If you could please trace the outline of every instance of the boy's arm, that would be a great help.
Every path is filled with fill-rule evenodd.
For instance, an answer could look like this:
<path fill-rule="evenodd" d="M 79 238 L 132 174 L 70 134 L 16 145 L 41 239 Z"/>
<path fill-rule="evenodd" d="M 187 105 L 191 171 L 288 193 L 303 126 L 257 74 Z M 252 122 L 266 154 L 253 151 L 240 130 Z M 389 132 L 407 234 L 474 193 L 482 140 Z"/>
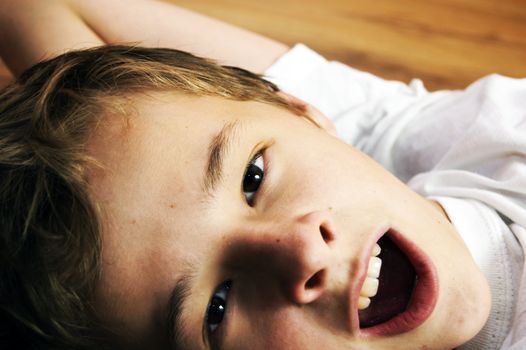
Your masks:
<path fill-rule="evenodd" d="M 43 1 L 35 0 L 0 0 L 0 54 L 6 64 L 15 75 L 19 75 L 25 69 L 41 60 L 61 53 L 69 49 L 88 47 L 104 44 L 102 40 L 86 25 L 72 9 L 69 1 L 47 0 Z"/>
<path fill-rule="evenodd" d="M 0 54 L 13 72 L 17 75 L 34 63 L 72 49 L 84 48 L 109 43 L 134 43 L 145 46 L 172 47 L 215 59 L 221 63 L 238 66 L 261 73 L 289 48 L 285 45 L 248 31 L 158 0 L 37 0 L 0 0 Z"/>

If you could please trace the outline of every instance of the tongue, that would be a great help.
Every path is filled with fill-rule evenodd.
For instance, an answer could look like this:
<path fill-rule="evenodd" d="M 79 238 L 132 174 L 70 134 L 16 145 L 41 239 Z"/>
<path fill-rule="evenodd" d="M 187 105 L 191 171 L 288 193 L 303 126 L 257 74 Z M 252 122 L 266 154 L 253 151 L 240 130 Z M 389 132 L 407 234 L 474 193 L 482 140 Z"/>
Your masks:
<path fill-rule="evenodd" d="M 379 288 L 376 296 L 372 298 L 370 306 L 364 310 L 359 311 L 360 328 L 364 328 L 371 327 L 384 322 L 405 311 L 410 301 L 414 287 L 417 281 L 417 277 L 414 268 L 406 256 L 395 244 L 390 238 L 385 235 L 377 242 L 381 248 L 381 253 L 379 256 L 382 260 L 382 266 L 379 281 Z"/>

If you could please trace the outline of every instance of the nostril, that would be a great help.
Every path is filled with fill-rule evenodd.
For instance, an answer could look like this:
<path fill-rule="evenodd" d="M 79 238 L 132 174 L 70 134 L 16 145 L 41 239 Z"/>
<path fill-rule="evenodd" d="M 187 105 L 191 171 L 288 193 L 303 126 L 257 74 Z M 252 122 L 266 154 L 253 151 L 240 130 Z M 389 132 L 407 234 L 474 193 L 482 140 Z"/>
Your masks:
<path fill-rule="evenodd" d="M 305 289 L 313 289 L 321 287 L 323 285 L 325 277 L 325 270 L 320 270 L 311 277 L 305 284 Z"/>
<path fill-rule="evenodd" d="M 323 239 L 326 243 L 327 243 L 333 240 L 333 237 L 331 233 L 325 226 L 326 225 L 321 225 L 320 228 L 320 232 Z"/>

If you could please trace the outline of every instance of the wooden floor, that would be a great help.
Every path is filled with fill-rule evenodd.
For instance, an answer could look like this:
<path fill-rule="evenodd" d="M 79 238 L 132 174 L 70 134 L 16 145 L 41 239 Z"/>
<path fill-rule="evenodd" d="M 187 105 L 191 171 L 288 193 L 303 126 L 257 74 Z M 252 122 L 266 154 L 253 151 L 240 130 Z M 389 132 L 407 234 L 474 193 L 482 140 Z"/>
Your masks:
<path fill-rule="evenodd" d="M 498 73 L 515 77 L 526 77 L 526 0 L 264 0 L 166 0 L 263 34 L 291 45 L 297 42 L 303 42 L 329 58 L 341 61 L 356 68 L 368 71 L 385 78 L 407 81 L 413 78 L 421 78 L 429 89 L 462 88 L 478 78 L 491 73 Z M 6 77 L 6 70 L 0 66 L 0 77 Z"/>
<path fill-rule="evenodd" d="M 515 77 L 526 77 L 526 0 L 265 0 L 169 0 L 177 4 L 227 21 L 292 45 L 297 42 L 303 42 L 329 58 L 338 60 L 359 69 L 368 71 L 385 78 L 408 81 L 415 77 L 421 78 L 429 89 L 462 88 L 478 78 L 494 72 Z"/>

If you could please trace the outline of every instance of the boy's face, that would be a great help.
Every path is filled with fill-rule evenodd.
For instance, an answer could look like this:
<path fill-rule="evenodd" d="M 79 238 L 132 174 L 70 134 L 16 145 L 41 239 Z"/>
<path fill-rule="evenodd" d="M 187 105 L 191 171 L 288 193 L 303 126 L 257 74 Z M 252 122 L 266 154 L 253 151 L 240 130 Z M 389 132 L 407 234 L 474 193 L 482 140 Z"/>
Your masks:
<path fill-rule="evenodd" d="M 92 194 L 103 210 L 103 275 L 98 291 L 98 307 L 105 322 L 123 332 L 127 348 L 161 348 L 169 343 L 166 333 L 170 309 L 181 309 L 180 315 L 174 317 L 181 349 L 223 348 L 228 349 L 450 349 L 470 339 L 483 325 L 490 309 L 488 286 L 462 241 L 439 207 L 416 194 L 367 156 L 331 136 L 305 119 L 280 108 L 254 102 L 236 102 L 210 97 L 194 97 L 166 93 L 133 99 L 134 114 L 128 121 L 115 117 L 104 118 L 90 142 L 90 151 L 107 169 L 91 171 L 90 178 Z M 375 294 L 362 284 L 374 284 L 375 277 L 366 278 L 375 243 L 384 235 L 378 299 L 370 298 L 371 306 L 362 313 L 385 319 L 401 313 L 395 321 L 366 321 L 380 324 L 368 329 L 360 327 L 357 309 L 361 294 Z M 388 247 L 390 239 L 400 250 Z"/>

